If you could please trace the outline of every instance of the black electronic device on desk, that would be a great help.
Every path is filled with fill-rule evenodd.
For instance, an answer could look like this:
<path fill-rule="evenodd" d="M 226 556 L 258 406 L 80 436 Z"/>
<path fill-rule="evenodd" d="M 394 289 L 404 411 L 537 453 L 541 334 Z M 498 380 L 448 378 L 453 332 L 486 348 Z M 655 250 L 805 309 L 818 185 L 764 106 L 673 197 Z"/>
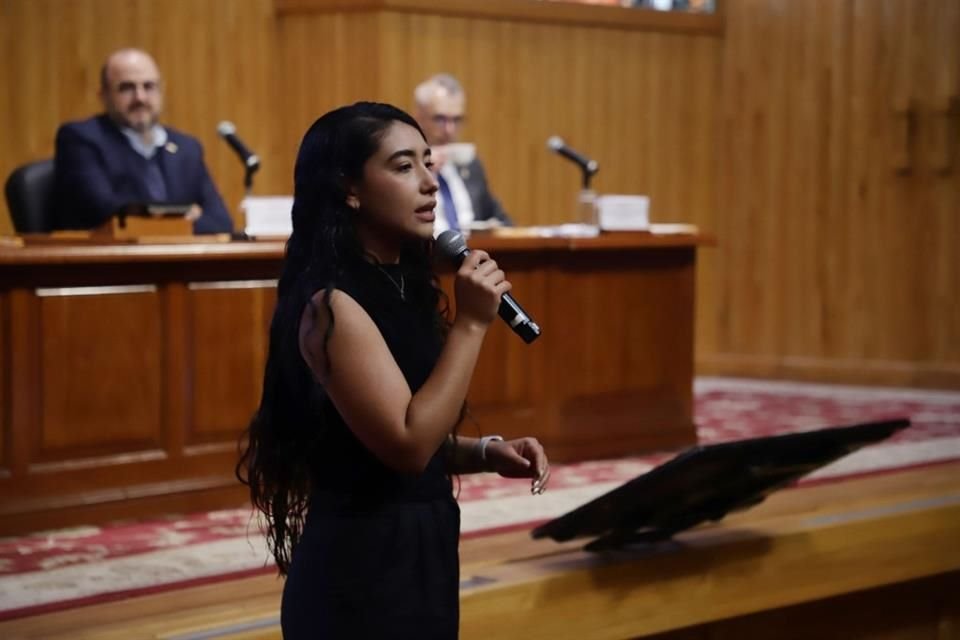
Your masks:
<path fill-rule="evenodd" d="M 120 217 L 134 216 L 151 218 L 168 217 L 185 217 L 189 212 L 193 205 L 189 203 L 162 203 L 148 202 L 146 203 L 130 203 L 121 208 L 116 215 Z"/>
<path fill-rule="evenodd" d="M 804 476 L 863 447 L 884 440 L 911 424 L 906 418 L 882 421 L 692 447 L 658 467 L 579 507 L 534 529 L 531 534 L 535 538 L 549 537 L 559 542 L 581 537 L 596 538 L 585 546 L 586 550 L 595 551 L 619 548 L 627 545 L 660 541 L 703 522 L 719 520 L 732 511 L 741 510 L 762 502 L 767 495 L 794 482 Z"/>
<path fill-rule="evenodd" d="M 93 232 L 95 236 L 121 242 L 138 241 L 156 241 L 161 238 L 165 239 L 193 237 L 193 223 L 188 216 L 192 206 L 188 203 L 131 203 L 122 207 Z"/>

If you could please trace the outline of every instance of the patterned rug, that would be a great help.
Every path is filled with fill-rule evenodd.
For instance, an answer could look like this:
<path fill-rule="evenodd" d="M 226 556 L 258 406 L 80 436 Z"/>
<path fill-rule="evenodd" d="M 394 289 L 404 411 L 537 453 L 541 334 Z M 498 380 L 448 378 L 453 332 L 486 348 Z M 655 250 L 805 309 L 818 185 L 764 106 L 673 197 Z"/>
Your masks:
<path fill-rule="evenodd" d="M 169 518 L 148 522 L 49 531 L 16 538 L 0 539 L 0 620 L 160 591 L 273 571 L 263 538 L 249 509 L 233 509 Z M 897 417 L 909 417 L 914 425 L 888 441 L 859 451 L 803 479 L 804 484 L 960 459 L 960 393 L 818 385 L 702 377 L 695 384 L 695 414 L 700 442 L 705 444 Z M 510 529 L 530 528 L 580 505 L 649 470 L 675 454 L 664 454 L 554 466 L 550 487 L 544 495 L 531 496 L 527 482 L 506 480 L 490 474 L 461 477 L 459 490 L 464 538 Z"/>

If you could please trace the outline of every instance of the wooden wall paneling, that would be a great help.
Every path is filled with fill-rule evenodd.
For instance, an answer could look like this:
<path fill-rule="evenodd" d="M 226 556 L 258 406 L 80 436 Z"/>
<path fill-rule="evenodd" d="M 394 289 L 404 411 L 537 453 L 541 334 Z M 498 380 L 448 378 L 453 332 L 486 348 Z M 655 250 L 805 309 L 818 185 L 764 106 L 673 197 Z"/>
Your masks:
<path fill-rule="evenodd" d="M 717 231 L 724 265 L 733 279 L 727 283 L 724 316 L 726 320 L 719 347 L 739 353 L 776 352 L 776 338 L 771 320 L 777 303 L 778 290 L 767 286 L 761 279 L 778 279 L 778 265 L 771 245 L 776 245 L 777 235 L 767 200 L 769 191 L 776 189 L 776 177 L 781 173 L 777 164 L 783 160 L 770 154 L 770 128 L 776 124 L 776 119 L 757 104 L 757 93 L 772 101 L 783 95 L 782 86 L 771 86 L 785 81 L 785 73 L 774 67 L 779 50 L 767 50 L 761 54 L 750 46 L 750 38 L 756 38 L 759 31 L 765 31 L 770 43 L 782 43 L 784 38 L 777 25 L 766 23 L 763 10 L 753 11 L 745 4 L 733 2 L 727 7 L 731 20 L 731 30 L 723 64 L 725 84 L 723 107 L 724 129 L 732 139 L 720 164 L 725 173 L 723 179 L 730 203 L 725 202 L 724 223 Z M 737 313 L 742 309 L 752 309 L 750 314 Z M 743 69 L 754 64 L 759 68 Z M 728 88 L 731 83 L 741 85 Z"/>
<path fill-rule="evenodd" d="M 714 37 L 668 35 L 589 27 L 388 13 L 385 20 L 386 38 L 383 81 L 386 98 L 412 109 L 412 88 L 434 72 L 447 71 L 459 77 L 468 94 L 468 123 L 462 138 L 477 143 L 493 189 L 520 224 L 550 224 L 571 220 L 580 175 L 574 166 L 546 150 L 546 139 L 555 133 L 599 160 L 601 167 L 594 186 L 599 192 L 651 193 L 656 221 L 696 220 L 709 214 L 703 208 L 714 200 L 712 173 L 719 45 Z M 697 100 L 688 100 L 692 86 Z"/>
<path fill-rule="evenodd" d="M 927 224 L 934 229 L 934 237 L 926 236 L 929 243 L 922 257 L 927 293 L 935 306 L 929 317 L 923 356 L 930 359 L 941 358 L 947 362 L 960 363 L 960 295 L 960 258 L 952 240 L 960 237 L 960 106 L 960 1 L 936 3 L 926 2 L 922 25 L 914 31 L 926 45 L 921 63 L 923 84 L 918 94 L 921 111 L 919 127 L 924 170 L 919 177 L 931 194 L 929 209 L 920 207 L 912 217 L 919 224 Z"/>
<path fill-rule="evenodd" d="M 857 252 L 850 273 L 862 275 L 863 296 L 858 308 L 849 305 L 845 311 L 860 322 L 846 323 L 853 334 L 846 353 L 856 359 L 890 361 L 913 368 L 908 383 L 956 384 L 960 370 L 955 353 L 935 347 L 936 336 L 956 334 L 956 324 L 949 321 L 953 296 L 939 289 L 935 265 L 944 265 L 945 274 L 960 268 L 956 251 L 941 239 L 948 229 L 936 212 L 945 205 L 950 208 L 950 193 L 957 194 L 956 182 L 938 194 L 923 152 L 925 101 L 931 75 L 946 67 L 957 67 L 937 40 L 930 22 L 932 3 L 887 2 L 879 4 L 855 3 L 855 21 L 863 27 L 855 32 L 854 83 L 850 93 L 862 116 L 854 122 L 853 183 L 860 187 L 847 202 L 861 228 L 852 244 Z M 910 142 L 911 167 L 905 173 L 892 171 L 888 160 L 896 130 L 890 127 L 892 111 L 904 102 L 911 104 L 914 130 Z M 960 33 L 960 23 L 946 21 L 948 28 Z"/>
<path fill-rule="evenodd" d="M 723 96 L 719 174 L 721 215 L 717 220 L 718 245 L 713 280 L 705 279 L 714 303 L 699 316 L 716 331 L 698 346 L 699 371 L 910 385 L 958 386 L 960 367 L 950 344 L 957 331 L 955 296 L 946 293 L 960 267 L 946 237 L 956 237 L 955 216 L 932 213 L 956 209 L 955 181 L 934 182 L 923 166 L 923 85 L 934 77 L 955 78 L 957 62 L 948 53 L 960 30 L 952 3 L 874 2 L 813 2 L 784 4 L 742 1 L 728 3 L 722 68 Z M 895 170 L 892 156 L 898 145 L 898 105 L 913 104 L 917 128 L 910 140 L 911 170 Z"/>
<path fill-rule="evenodd" d="M 854 111 L 851 127 L 850 179 L 846 209 L 859 229 L 847 239 L 846 248 L 852 255 L 847 299 L 839 301 L 850 333 L 837 355 L 864 361 L 883 359 L 901 361 L 914 360 L 923 331 L 925 311 L 920 303 L 924 286 L 919 273 L 923 239 L 934 230 L 926 223 L 910 224 L 922 195 L 915 179 L 919 169 L 915 132 L 909 142 L 907 168 L 897 170 L 892 159 L 897 153 L 897 110 L 907 103 L 915 104 L 916 41 L 911 35 L 915 4 L 901 0 L 889 0 L 882 3 L 853 5 L 855 22 L 860 28 L 853 32 L 850 97 Z"/>
<path fill-rule="evenodd" d="M 724 190 L 724 213 L 718 226 L 719 255 L 717 263 L 725 290 L 720 303 L 717 349 L 742 353 L 776 353 L 778 338 L 773 332 L 779 291 L 767 284 L 780 278 L 776 256 L 778 234 L 773 217 L 778 210 L 769 201 L 771 191 L 777 191 L 783 158 L 770 152 L 777 131 L 770 132 L 780 121 L 771 111 L 782 108 L 786 72 L 776 66 L 786 47 L 785 36 L 776 24 L 769 24 L 763 8 L 730 2 L 731 25 L 723 60 L 724 88 L 722 108 L 726 145 L 720 167 Z M 760 31 L 768 32 L 769 49 L 759 54 L 750 44 Z M 751 309 L 750 314 L 738 313 L 741 309 Z"/>
<path fill-rule="evenodd" d="M 855 74 L 849 64 L 852 48 L 849 35 L 854 27 L 853 17 L 843 3 L 823 4 L 818 31 L 810 35 L 809 28 L 803 37 L 812 41 L 807 47 L 813 68 L 808 73 L 807 87 L 816 97 L 804 101 L 808 110 L 814 110 L 815 118 L 807 124 L 820 130 L 824 146 L 808 157 L 808 169 L 816 178 L 818 188 L 810 189 L 805 202 L 812 206 L 818 222 L 817 233 L 804 244 L 803 268 L 814 274 L 804 296 L 789 295 L 793 304 L 788 314 L 791 319 L 803 317 L 805 305 L 816 304 L 811 322 L 795 322 L 797 326 L 807 325 L 807 329 L 794 329 L 790 357 L 809 356 L 824 357 L 841 349 L 849 343 L 855 315 L 861 304 L 853 288 L 860 286 L 860 280 L 852 277 L 850 251 L 862 231 L 848 204 L 853 178 L 850 162 L 854 147 L 849 138 L 850 127 L 859 116 L 851 105 L 850 86 Z M 807 343 L 812 341 L 819 345 L 812 354 Z"/>
<path fill-rule="evenodd" d="M 440 3 L 429 0 L 273 0 L 280 15 L 290 15 L 337 11 L 353 11 L 360 12 L 383 11 L 422 13 L 478 19 L 491 19 L 548 24 L 571 24 L 623 29 L 719 35 L 723 30 L 723 0 L 717 3 L 717 10 L 711 13 L 676 11 L 661 12 L 608 6 L 600 8 L 581 2 L 563 2 L 559 4 L 546 4 L 541 0 L 489 0 L 479 3 L 474 0 L 450 0 Z"/>
<path fill-rule="evenodd" d="M 238 206 L 243 193 L 241 164 L 214 131 L 221 118 L 234 121 L 243 140 L 261 156 L 262 166 L 255 179 L 255 194 L 289 193 L 290 155 L 280 137 L 285 116 L 276 97 L 282 92 L 283 68 L 277 63 L 276 24 L 272 0 L 180 0 L 130 3 L 125 0 L 6 0 L 0 7 L 5 25 L 18 36 L 5 39 L 4 74 L 18 89 L 0 104 L 0 117 L 8 126 L 4 153 L 0 155 L 0 175 L 4 180 L 13 168 L 25 162 L 52 156 L 56 129 L 64 121 L 82 119 L 103 110 L 97 96 L 100 66 L 108 52 L 123 46 L 143 47 L 154 55 L 163 74 L 166 96 L 164 122 L 199 138 L 204 146 L 208 165 L 226 203 L 239 224 Z M 5 202 L 0 207 L 0 233 L 11 230 Z"/>
<path fill-rule="evenodd" d="M 128 2 L 120 0 L 8 0 L 0 4 L 4 32 L 2 72 L 17 89 L 0 102 L 0 119 L 9 123 L 0 160 L 2 178 L 17 164 L 52 155 L 56 125 L 97 112 L 97 72 L 106 52 L 120 45 L 142 45 L 156 54 L 167 81 L 167 122 L 202 139 L 214 178 L 234 212 L 242 194 L 240 165 L 213 130 L 219 119 L 233 119 L 245 140 L 264 158 L 255 193 L 290 193 L 293 161 L 299 140 L 315 117 L 333 106 L 363 98 L 387 99 L 409 108 L 413 85 L 431 73 L 447 69 L 461 77 L 469 93 L 471 120 L 464 134 L 478 144 L 496 193 L 521 224 L 565 221 L 578 185 L 576 168 L 545 150 L 545 137 L 558 133 L 601 162 L 597 191 L 651 194 L 654 221 L 689 220 L 718 235 L 719 249 L 701 259 L 697 335 L 700 371 L 827 377 L 908 383 L 954 384 L 960 377 L 957 303 L 958 260 L 949 243 L 957 234 L 957 177 L 930 173 L 932 111 L 956 86 L 957 2 L 821 1 L 782 4 L 771 0 L 734 0 L 726 5 L 724 37 L 564 23 L 426 14 L 427 10 L 275 14 L 273 0 Z M 910 176 L 892 175 L 889 166 L 893 103 L 904 97 L 917 100 L 917 170 Z M 0 233 L 10 227 L 0 204 Z M 905 220 L 923 221 L 905 234 Z"/>
<path fill-rule="evenodd" d="M 211 443 L 235 452 L 238 435 L 246 428 L 259 403 L 266 359 L 270 317 L 275 300 L 275 284 L 268 281 L 237 281 L 233 282 L 198 282 L 189 284 L 189 310 L 188 327 L 191 363 L 185 368 L 195 376 L 187 384 L 192 409 L 191 418 L 185 430 L 189 449 Z"/>
<path fill-rule="evenodd" d="M 31 37 L 10 41 L 10 77 L 25 76 L 24 90 L 10 97 L 11 121 L 25 123 L 1 158 L 0 173 L 30 158 L 52 154 L 54 129 L 64 120 L 85 117 L 100 109 L 95 93 L 99 66 L 107 50 L 126 44 L 142 45 L 155 53 L 167 83 L 166 121 L 199 137 L 205 145 L 208 163 L 229 207 L 235 211 L 240 197 L 240 168 L 231 152 L 212 131 L 219 118 L 234 119 L 245 141 L 263 157 L 263 167 L 256 179 L 255 193 L 289 193 L 292 189 L 291 171 L 298 143 L 312 120 L 331 107 L 363 98 L 386 99 L 411 108 L 413 85 L 431 73 L 447 69 L 461 77 L 471 97 L 471 120 L 465 135 L 479 144 L 495 191 L 519 223 L 554 223 L 569 219 L 578 184 L 576 168 L 545 150 L 545 138 L 557 132 L 599 159 L 603 168 L 596 182 L 599 191 L 652 194 L 654 219 L 704 221 L 714 198 L 709 162 L 720 41 L 711 35 L 669 34 L 595 26 L 383 12 L 274 15 L 271 3 L 258 0 L 128 4 L 117 0 L 84 0 L 66 5 L 45 1 L 10 0 L 3 5 L 9 19 Z M 44 47 L 42 35 L 57 28 L 57 48 Z M 52 112 L 31 109 L 36 101 Z"/>
<path fill-rule="evenodd" d="M 769 218 L 768 227 L 774 238 L 769 257 L 776 261 L 777 272 L 764 285 L 772 293 L 769 324 L 773 332 L 771 345 L 783 358 L 802 354 L 823 355 L 825 335 L 829 330 L 829 300 L 824 299 L 824 285 L 829 273 L 823 250 L 830 245 L 829 221 L 842 219 L 844 212 L 831 211 L 829 199 L 833 179 L 843 179 L 842 169 L 831 162 L 838 144 L 832 126 L 843 126 L 834 118 L 843 97 L 834 93 L 832 82 L 843 83 L 842 73 L 833 57 L 836 51 L 829 46 L 831 33 L 842 33 L 844 24 L 835 4 L 821 3 L 803 13 L 796 4 L 779 25 L 781 41 L 775 55 L 783 67 L 773 73 L 785 72 L 783 76 L 771 77 L 768 152 L 775 162 L 769 177 L 765 216 Z"/>
<path fill-rule="evenodd" d="M 280 93 L 284 98 L 273 108 L 282 119 L 283 148 L 287 155 L 284 193 L 293 193 L 292 171 L 297 150 L 306 131 L 317 118 L 333 108 L 361 100 L 379 100 L 378 87 L 382 71 L 378 61 L 383 44 L 378 39 L 381 17 L 374 14 L 333 13 L 298 16 L 282 16 L 278 18 Z"/>

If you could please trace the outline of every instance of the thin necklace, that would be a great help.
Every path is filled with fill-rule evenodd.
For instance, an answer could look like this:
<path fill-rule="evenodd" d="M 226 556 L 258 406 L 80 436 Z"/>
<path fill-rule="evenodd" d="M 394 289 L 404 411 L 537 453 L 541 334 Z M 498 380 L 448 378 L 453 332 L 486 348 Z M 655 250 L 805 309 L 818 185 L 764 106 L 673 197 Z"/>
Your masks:
<path fill-rule="evenodd" d="M 378 270 L 385 275 L 390 282 L 398 291 L 401 301 L 405 301 L 405 281 L 404 276 L 401 272 L 399 284 L 397 282 L 390 274 L 379 265 L 375 265 Z"/>

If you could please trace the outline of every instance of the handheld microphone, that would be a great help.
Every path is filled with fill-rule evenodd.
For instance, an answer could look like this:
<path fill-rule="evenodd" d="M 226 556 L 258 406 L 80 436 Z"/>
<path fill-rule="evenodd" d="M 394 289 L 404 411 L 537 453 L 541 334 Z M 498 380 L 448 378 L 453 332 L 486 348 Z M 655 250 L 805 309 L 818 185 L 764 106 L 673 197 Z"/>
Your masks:
<path fill-rule="evenodd" d="M 540 336 L 541 332 L 540 328 L 526 313 L 508 292 L 502 295 L 498 312 L 500 316 L 511 328 L 518 335 L 528 344 L 532 342 Z M 452 230 L 446 230 L 439 235 L 436 244 L 440 253 L 449 259 L 458 267 L 469 253 L 467 246 L 463 237 L 459 232 Z"/>
<path fill-rule="evenodd" d="M 217 127 L 218 134 L 222 137 L 237 154 L 249 172 L 255 171 L 260 166 L 260 158 L 248 148 L 244 144 L 236 134 L 236 127 L 231 121 L 221 121 Z"/>
<path fill-rule="evenodd" d="M 585 174 L 592 175 L 598 171 L 599 167 L 597 162 L 568 147 L 562 138 L 558 136 L 551 136 L 547 141 L 548 148 L 558 154 L 572 161 L 578 165 Z"/>

